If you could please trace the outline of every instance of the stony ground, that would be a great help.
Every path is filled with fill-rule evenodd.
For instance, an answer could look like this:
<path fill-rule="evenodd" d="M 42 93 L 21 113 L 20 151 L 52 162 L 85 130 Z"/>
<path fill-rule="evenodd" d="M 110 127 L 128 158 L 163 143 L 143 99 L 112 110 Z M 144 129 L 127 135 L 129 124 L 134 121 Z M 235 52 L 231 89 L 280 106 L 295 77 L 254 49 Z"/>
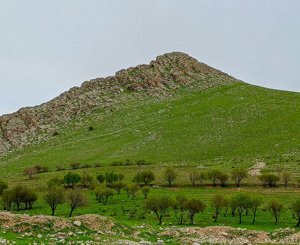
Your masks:
<path fill-rule="evenodd" d="M 0 212 L 0 244 L 141 244 L 188 244 L 192 245 L 203 244 L 234 244 L 238 245 L 251 244 L 300 244 L 300 232 L 292 228 L 278 229 L 272 232 L 250 230 L 223 226 L 207 227 L 203 228 L 197 227 L 163 227 L 157 228 L 148 226 L 130 227 L 119 225 L 112 220 L 98 215 L 83 215 L 69 219 L 42 215 L 36 216 L 18 215 L 7 212 Z M 8 238 L 8 234 L 15 234 L 15 238 Z"/>

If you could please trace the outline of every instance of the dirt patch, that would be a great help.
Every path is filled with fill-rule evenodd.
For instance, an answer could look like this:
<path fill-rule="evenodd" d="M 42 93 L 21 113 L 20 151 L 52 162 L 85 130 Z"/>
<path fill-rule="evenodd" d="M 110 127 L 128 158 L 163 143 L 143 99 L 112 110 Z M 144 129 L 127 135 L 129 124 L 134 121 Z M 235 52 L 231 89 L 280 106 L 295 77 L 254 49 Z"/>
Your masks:
<path fill-rule="evenodd" d="M 259 162 L 257 163 L 251 167 L 249 171 L 248 172 L 249 175 L 253 177 L 259 176 L 260 175 L 262 170 L 266 167 L 266 163 L 264 162 Z"/>

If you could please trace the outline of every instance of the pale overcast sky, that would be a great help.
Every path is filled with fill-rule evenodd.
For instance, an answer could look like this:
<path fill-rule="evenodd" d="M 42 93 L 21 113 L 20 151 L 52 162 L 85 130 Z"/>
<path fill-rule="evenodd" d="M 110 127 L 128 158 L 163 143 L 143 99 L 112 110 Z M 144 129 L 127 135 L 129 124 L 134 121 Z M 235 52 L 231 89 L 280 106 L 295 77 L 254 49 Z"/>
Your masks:
<path fill-rule="evenodd" d="M 172 51 L 180 51 L 185 52 L 201 61 L 228 73 L 247 82 L 273 88 L 296 91 L 300 92 L 300 0 L 118 0 L 43 0 L 0 0 L 0 114 L 12 112 L 21 107 L 35 105 L 48 100 L 71 87 L 93 78 L 112 75 L 118 70 L 143 63 L 147 63 L 158 55 Z"/>

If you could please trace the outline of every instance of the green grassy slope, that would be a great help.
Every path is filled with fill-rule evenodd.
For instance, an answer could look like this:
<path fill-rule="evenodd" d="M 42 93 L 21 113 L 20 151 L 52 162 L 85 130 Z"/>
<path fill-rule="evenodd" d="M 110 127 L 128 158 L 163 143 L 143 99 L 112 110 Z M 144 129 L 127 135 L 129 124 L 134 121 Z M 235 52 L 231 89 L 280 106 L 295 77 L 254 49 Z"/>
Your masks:
<path fill-rule="evenodd" d="M 145 99 L 124 105 L 123 109 L 100 118 L 97 111 L 86 118 L 61 128 L 60 134 L 52 139 L 38 145 L 28 146 L 23 149 L 12 153 L 0 159 L 0 177 L 9 177 L 17 173 L 21 174 L 24 167 L 39 164 L 49 166 L 53 171 L 56 165 L 63 165 L 68 166 L 71 161 L 77 161 L 83 163 L 99 163 L 108 164 L 115 160 L 119 161 L 144 159 L 153 163 L 226 166 L 236 164 L 252 165 L 258 160 L 265 160 L 268 164 L 277 163 L 282 163 L 291 169 L 299 168 L 300 162 L 300 94 L 271 90 L 242 83 L 237 83 L 203 91 L 182 90 L 170 98 L 156 100 L 145 95 Z M 94 127 L 94 131 L 87 131 L 90 125 Z"/>

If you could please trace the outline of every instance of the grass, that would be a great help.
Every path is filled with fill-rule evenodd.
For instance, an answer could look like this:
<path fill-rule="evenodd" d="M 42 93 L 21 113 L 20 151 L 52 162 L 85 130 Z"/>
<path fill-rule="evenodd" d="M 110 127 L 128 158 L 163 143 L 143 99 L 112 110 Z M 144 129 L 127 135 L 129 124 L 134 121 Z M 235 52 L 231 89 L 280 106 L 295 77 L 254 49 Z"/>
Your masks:
<path fill-rule="evenodd" d="M 79 162 L 83 164 L 91 164 L 100 163 L 101 167 L 75 170 L 79 173 L 86 171 L 95 177 L 97 173 L 104 173 L 110 170 L 125 173 L 126 182 L 130 182 L 135 172 L 142 168 L 151 168 L 157 175 L 156 185 L 163 185 L 161 173 L 166 165 L 174 165 L 181 176 L 178 182 L 178 187 L 169 189 L 164 187 L 152 190 L 150 195 L 170 195 L 174 197 L 181 194 L 202 199 L 208 207 L 203 214 L 196 215 L 197 226 L 217 225 L 213 221 L 210 200 L 217 191 L 229 196 L 242 191 L 260 196 L 266 201 L 273 198 L 283 202 L 286 207 L 278 225 L 274 226 L 272 217 L 264 207 L 260 208 L 255 226 L 251 225 L 251 217 L 245 217 L 242 226 L 238 225 L 237 217 L 220 217 L 218 225 L 227 225 L 252 229 L 271 230 L 281 227 L 294 226 L 290 206 L 299 195 L 299 188 L 282 188 L 266 189 L 248 186 L 240 189 L 229 187 L 221 189 L 208 187 L 196 188 L 189 188 L 187 174 L 194 168 L 205 169 L 216 168 L 226 171 L 238 166 L 249 167 L 260 161 L 266 162 L 267 166 L 265 171 L 290 171 L 294 177 L 300 177 L 300 94 L 266 89 L 242 83 L 236 83 L 203 91 L 184 89 L 180 90 L 174 96 L 162 99 L 151 97 L 145 94 L 145 99 L 126 103 L 121 109 L 107 114 L 97 111 L 84 118 L 73 120 L 67 125 L 61 125 L 58 135 L 44 142 L 26 147 L 0 158 L 0 179 L 7 180 L 10 186 L 19 183 L 28 185 L 39 190 L 40 199 L 34 209 L 26 212 L 30 214 L 50 214 L 50 210 L 42 200 L 43 188 L 47 180 L 53 177 L 61 177 L 70 170 L 55 172 L 56 166 L 68 167 L 71 162 Z M 143 204 L 144 200 L 141 194 L 134 200 L 128 200 L 124 192 L 114 196 L 113 200 L 106 206 L 97 203 L 91 191 L 88 192 L 90 206 L 75 210 L 75 214 L 94 213 L 112 217 L 120 223 L 128 225 L 141 225 L 145 223 L 158 228 L 154 215 L 147 213 L 144 218 Z M 39 164 L 49 167 L 50 172 L 36 175 L 30 182 L 23 174 L 23 168 Z M 123 161 L 127 159 L 134 161 L 143 159 L 153 164 L 145 166 L 110 166 L 113 161 Z M 57 215 L 66 216 L 68 212 L 66 204 L 57 209 Z M 164 227 L 176 223 L 172 213 L 165 221 Z M 129 211 L 136 208 L 138 210 L 135 217 L 129 218 Z M 121 211 L 124 204 L 126 212 Z M 88 130 L 91 125 L 95 130 Z"/>

